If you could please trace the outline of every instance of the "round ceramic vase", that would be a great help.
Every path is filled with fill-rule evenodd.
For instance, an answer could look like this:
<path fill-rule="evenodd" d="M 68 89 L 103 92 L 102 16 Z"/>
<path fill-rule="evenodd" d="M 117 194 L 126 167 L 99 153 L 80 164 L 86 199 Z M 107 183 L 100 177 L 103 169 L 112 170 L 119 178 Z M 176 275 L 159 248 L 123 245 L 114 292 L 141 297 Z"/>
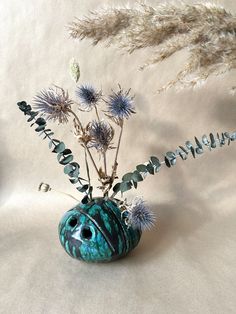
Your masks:
<path fill-rule="evenodd" d="M 121 211 L 114 200 L 100 198 L 96 198 L 87 204 L 79 204 L 64 214 L 59 225 L 59 235 L 60 241 L 65 250 L 71 257 L 88 262 L 109 262 L 124 256 L 138 245 L 141 235 L 141 231 L 126 225 L 124 220 L 121 215 Z"/>

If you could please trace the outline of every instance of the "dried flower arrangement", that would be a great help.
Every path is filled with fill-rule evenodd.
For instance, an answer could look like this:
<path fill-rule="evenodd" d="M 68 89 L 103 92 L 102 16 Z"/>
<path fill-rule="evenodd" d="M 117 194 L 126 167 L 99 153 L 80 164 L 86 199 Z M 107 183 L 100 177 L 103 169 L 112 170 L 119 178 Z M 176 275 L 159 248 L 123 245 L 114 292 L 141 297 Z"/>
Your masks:
<path fill-rule="evenodd" d="M 166 3 L 158 5 L 154 8 L 145 4 L 138 5 L 137 8 L 107 9 L 91 13 L 91 17 L 87 17 L 82 19 L 76 19 L 69 27 L 69 31 L 72 38 L 77 38 L 81 40 L 85 38 L 91 39 L 94 45 L 102 41 L 106 41 L 108 45 L 116 44 L 119 48 L 123 48 L 132 54 L 135 50 L 150 47 L 154 50 L 152 57 L 139 69 L 155 64 L 168 58 L 178 51 L 187 48 L 190 54 L 188 62 L 184 67 L 177 75 L 177 77 L 158 90 L 159 92 L 167 89 L 173 86 L 179 87 L 194 86 L 204 81 L 212 74 L 217 75 L 236 68 L 236 16 L 227 11 L 222 7 L 207 2 L 191 5 L 183 3 L 173 4 Z"/>
<path fill-rule="evenodd" d="M 34 109 L 24 101 L 18 102 L 19 109 L 28 117 L 31 127 L 36 126 L 35 131 L 49 141 L 49 147 L 57 156 L 57 160 L 64 168 L 64 173 L 69 176 L 69 180 L 84 197 L 79 205 L 67 212 L 60 222 L 59 229 L 60 240 L 67 253 L 73 257 L 87 261 L 109 261 L 125 255 L 138 244 L 142 231 L 151 228 L 155 222 L 155 215 L 148 207 L 141 197 L 137 197 L 130 204 L 126 198 L 122 200 L 124 193 L 134 188 L 149 174 L 153 175 L 159 172 L 160 168 L 164 165 L 170 168 L 176 165 L 178 156 L 185 161 L 190 154 L 193 158 L 203 153 L 205 148 L 210 151 L 218 147 L 222 147 L 236 140 L 236 132 L 204 135 L 200 139 L 195 137 L 194 142 L 188 141 L 173 151 L 168 151 L 162 160 L 152 155 L 147 162 L 137 165 L 134 170 L 123 175 L 120 181 L 116 183 L 119 151 L 125 123 L 135 112 L 134 96 L 128 91 L 123 90 L 120 85 L 117 91 L 113 90 L 107 97 L 99 90 L 90 85 L 76 85 L 76 101 L 63 88 L 55 86 L 41 91 L 33 99 Z M 118 39 L 123 47 L 128 47 L 130 52 L 143 47 L 161 45 L 153 62 L 158 62 L 186 46 L 191 45 L 191 65 L 181 72 L 176 80 L 167 86 L 173 85 L 179 82 L 185 85 L 185 80 L 190 74 L 196 77 L 187 82 L 193 85 L 200 79 L 206 78 L 211 74 L 235 67 L 236 63 L 235 50 L 236 46 L 235 35 L 232 30 L 235 26 L 235 18 L 222 9 L 208 5 L 186 6 L 180 8 L 175 6 L 165 5 L 160 6 L 156 9 L 142 5 L 143 11 L 127 9 L 117 10 L 108 10 L 101 15 L 95 13 L 92 19 L 79 20 L 71 25 L 71 36 L 78 38 L 90 37 L 94 39 L 94 44 L 104 39 L 109 39 L 110 44 Z M 47 126 L 47 122 L 56 122 L 60 124 L 65 124 L 71 119 L 73 120 L 74 134 L 77 141 L 84 151 L 86 174 L 86 178 L 82 177 L 80 166 L 75 160 L 71 150 L 67 148 L 63 142 L 54 138 L 54 132 Z M 91 183 L 90 171 L 92 165 L 98 175 L 99 189 L 103 192 L 101 197 L 93 196 L 94 189 Z M 72 59 L 70 65 L 71 76 L 77 84 L 80 77 L 80 68 L 76 60 Z M 84 125 L 81 123 L 80 113 L 93 112 L 95 118 Z M 114 150 L 114 160 L 111 170 L 107 165 L 108 152 Z M 45 192 L 52 190 L 49 185 L 42 183 L 39 189 Z M 214 35 L 217 37 L 214 53 L 210 49 Z M 99 166 L 94 157 L 94 151 L 100 156 Z M 121 193 L 121 200 L 116 199 L 117 193 Z M 206 32 L 207 27 L 211 28 L 211 32 Z M 227 34 L 221 36 L 224 29 Z M 115 133 L 119 136 L 115 142 Z M 224 48 L 229 53 L 222 53 Z"/>

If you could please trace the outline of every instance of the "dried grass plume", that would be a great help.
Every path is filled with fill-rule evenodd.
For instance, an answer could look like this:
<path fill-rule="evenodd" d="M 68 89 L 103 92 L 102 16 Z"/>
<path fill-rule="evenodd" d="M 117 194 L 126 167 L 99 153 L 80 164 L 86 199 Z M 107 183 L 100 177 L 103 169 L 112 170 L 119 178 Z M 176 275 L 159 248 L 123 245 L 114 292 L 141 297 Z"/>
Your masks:
<path fill-rule="evenodd" d="M 92 12 L 90 17 L 75 20 L 69 27 L 70 36 L 81 40 L 85 38 L 91 39 L 94 45 L 104 40 L 108 45 L 115 44 L 120 48 L 126 48 L 130 54 L 138 49 L 143 49 L 149 47 L 153 48 L 153 53 L 149 60 L 140 68 L 143 69 L 148 66 L 153 65 L 168 58 L 176 52 L 186 48 L 189 50 L 189 59 L 181 71 L 177 74 L 176 78 L 161 88 L 159 92 L 173 86 L 185 87 L 194 86 L 204 81 L 211 75 L 218 75 L 230 70 L 236 68 L 236 17 L 233 13 L 228 12 L 222 7 L 210 3 L 190 5 L 182 3 L 177 5 L 167 3 L 158 5 L 154 8 L 145 4 L 137 5 L 135 8 L 107 9 L 97 12 Z"/>

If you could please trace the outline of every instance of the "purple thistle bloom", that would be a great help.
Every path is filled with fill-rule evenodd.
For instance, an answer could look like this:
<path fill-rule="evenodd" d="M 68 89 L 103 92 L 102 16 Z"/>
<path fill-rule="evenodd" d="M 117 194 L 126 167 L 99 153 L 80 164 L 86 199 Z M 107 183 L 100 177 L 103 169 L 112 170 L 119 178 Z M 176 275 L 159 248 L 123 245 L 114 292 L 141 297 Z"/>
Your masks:
<path fill-rule="evenodd" d="M 96 91 L 92 86 L 88 85 L 83 85 L 79 87 L 78 87 L 76 91 L 76 96 L 80 99 L 81 103 L 82 110 L 91 111 L 95 106 L 97 104 L 101 97 L 101 92 Z"/>
<path fill-rule="evenodd" d="M 92 121 L 89 126 L 89 135 L 91 139 L 89 143 L 89 147 L 93 147 L 97 149 L 97 151 L 101 152 L 103 153 L 107 151 L 107 149 L 111 148 L 110 144 L 114 136 L 114 132 L 113 128 L 109 124 L 104 121 Z"/>
<path fill-rule="evenodd" d="M 60 92 L 51 88 L 47 90 L 43 90 L 34 97 L 35 108 L 44 115 L 45 115 L 48 120 L 59 121 L 59 123 L 67 123 L 70 110 L 73 103 L 73 101 L 69 99 L 69 97 L 68 92 L 66 92 L 62 89 L 61 88 Z"/>
<path fill-rule="evenodd" d="M 139 229 L 142 231 L 151 229 L 155 224 L 156 219 L 155 215 L 145 204 L 145 203 L 142 198 L 135 198 L 132 203 L 128 208 L 126 212 L 127 215 L 126 220 L 127 224 L 132 226 L 134 228 Z"/>
<path fill-rule="evenodd" d="M 124 92 L 120 87 L 120 89 L 117 93 L 113 91 L 113 94 L 110 95 L 108 100 L 107 102 L 109 115 L 114 118 L 119 120 L 123 120 L 124 118 L 128 119 L 132 113 L 135 113 L 134 109 L 133 100 L 134 97 L 129 96 L 129 94 L 130 90 L 126 92 Z"/>

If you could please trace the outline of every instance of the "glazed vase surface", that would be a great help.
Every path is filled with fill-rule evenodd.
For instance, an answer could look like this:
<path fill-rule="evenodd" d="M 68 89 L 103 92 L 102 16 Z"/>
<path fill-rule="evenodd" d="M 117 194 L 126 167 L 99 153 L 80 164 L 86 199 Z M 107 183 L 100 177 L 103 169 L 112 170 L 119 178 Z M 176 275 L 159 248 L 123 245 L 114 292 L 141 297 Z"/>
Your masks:
<path fill-rule="evenodd" d="M 59 225 L 59 235 L 60 241 L 65 250 L 71 257 L 88 262 L 109 262 L 127 255 L 130 251 L 136 247 L 139 242 L 141 235 L 141 231 L 126 225 L 119 208 L 114 200 L 100 198 L 96 198 L 87 204 L 79 204 L 64 214 Z"/>

